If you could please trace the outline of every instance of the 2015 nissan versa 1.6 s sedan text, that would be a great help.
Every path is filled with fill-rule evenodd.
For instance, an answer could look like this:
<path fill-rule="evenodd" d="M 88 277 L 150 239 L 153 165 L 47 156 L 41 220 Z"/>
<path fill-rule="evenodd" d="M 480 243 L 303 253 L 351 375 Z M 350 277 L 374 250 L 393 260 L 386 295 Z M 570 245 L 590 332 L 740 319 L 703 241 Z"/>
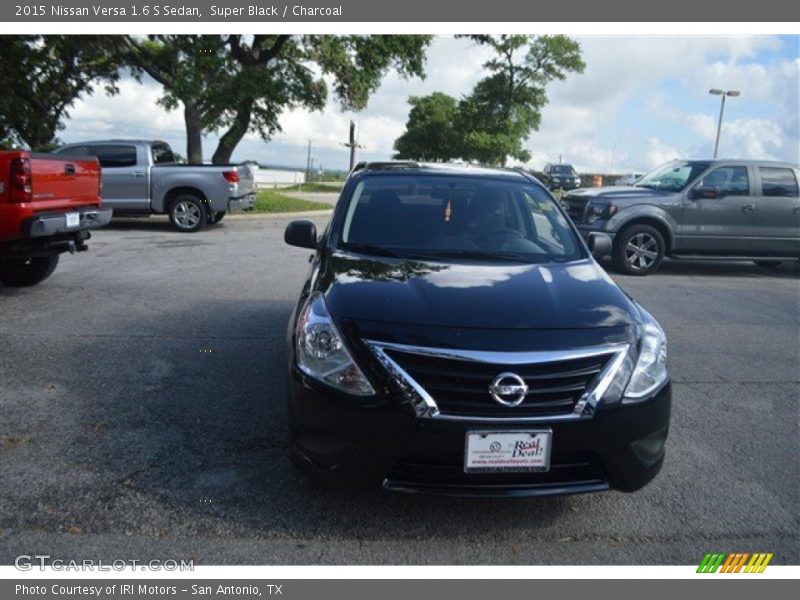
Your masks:
<path fill-rule="evenodd" d="M 591 234 L 585 244 L 556 201 L 536 179 L 512 170 L 408 163 L 361 164 L 351 173 L 329 224 L 320 238 L 310 221 L 292 221 L 285 231 L 286 243 L 314 250 L 310 271 L 289 324 L 289 414 L 292 458 L 321 481 L 349 490 L 381 486 L 387 490 L 473 496 L 513 496 L 579 493 L 616 489 L 633 492 L 648 483 L 662 467 L 672 400 L 665 334 L 653 317 L 618 288 L 593 258 L 611 252 L 611 243 L 604 234 Z"/>

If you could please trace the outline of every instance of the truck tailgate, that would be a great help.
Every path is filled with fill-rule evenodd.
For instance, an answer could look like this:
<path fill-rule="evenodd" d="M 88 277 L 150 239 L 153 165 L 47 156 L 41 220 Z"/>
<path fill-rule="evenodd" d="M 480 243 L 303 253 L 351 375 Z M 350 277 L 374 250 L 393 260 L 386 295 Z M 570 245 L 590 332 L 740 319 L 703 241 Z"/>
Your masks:
<path fill-rule="evenodd" d="M 31 206 L 35 212 L 56 210 L 84 206 L 98 206 L 100 202 L 99 194 L 100 166 L 95 157 L 76 157 L 46 154 L 31 154 L 32 199 Z"/>

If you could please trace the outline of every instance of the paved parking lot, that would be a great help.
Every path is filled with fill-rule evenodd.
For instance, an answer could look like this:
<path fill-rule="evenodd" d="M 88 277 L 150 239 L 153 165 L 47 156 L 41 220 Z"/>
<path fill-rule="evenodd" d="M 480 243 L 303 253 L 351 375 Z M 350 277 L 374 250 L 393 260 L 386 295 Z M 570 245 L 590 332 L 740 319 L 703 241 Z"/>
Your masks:
<path fill-rule="evenodd" d="M 160 219 L 119 223 L 95 234 L 88 254 L 65 257 L 53 277 L 33 290 L 0 289 L 0 563 L 9 565 L 18 554 L 46 553 L 58 558 L 132 559 L 193 558 L 200 564 L 471 563 L 499 564 L 640 563 L 696 564 L 706 551 L 770 551 L 776 563 L 800 563 L 800 447 L 798 437 L 800 382 L 800 271 L 795 264 L 774 273 L 747 263 L 665 263 L 659 274 L 642 279 L 614 276 L 624 288 L 658 317 L 669 335 L 674 387 L 674 411 L 666 464 L 660 476 L 641 492 L 526 500 L 465 500 L 393 495 L 346 496 L 321 491 L 293 469 L 285 451 L 284 334 L 289 313 L 307 269 L 307 252 L 281 243 L 286 217 L 232 218 L 195 236 L 175 233 Z"/>

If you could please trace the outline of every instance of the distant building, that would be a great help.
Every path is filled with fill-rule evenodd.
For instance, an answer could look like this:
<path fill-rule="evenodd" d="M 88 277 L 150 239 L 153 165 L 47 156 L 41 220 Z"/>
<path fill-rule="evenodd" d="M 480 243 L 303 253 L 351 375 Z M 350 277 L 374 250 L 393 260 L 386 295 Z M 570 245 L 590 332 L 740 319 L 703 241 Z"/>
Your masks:
<path fill-rule="evenodd" d="M 247 164 L 253 169 L 256 182 L 259 188 L 274 187 L 287 187 L 300 184 L 306 182 L 306 173 L 303 171 L 261 167 L 254 163 L 248 162 Z"/>

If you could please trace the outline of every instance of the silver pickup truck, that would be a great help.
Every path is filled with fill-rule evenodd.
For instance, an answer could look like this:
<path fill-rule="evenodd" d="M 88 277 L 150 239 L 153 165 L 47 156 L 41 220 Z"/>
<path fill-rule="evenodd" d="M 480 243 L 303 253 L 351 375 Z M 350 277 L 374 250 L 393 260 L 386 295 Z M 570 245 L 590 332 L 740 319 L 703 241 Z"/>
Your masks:
<path fill-rule="evenodd" d="M 683 257 L 750 258 L 762 267 L 775 267 L 785 261 L 800 259 L 800 168 L 790 163 L 754 160 L 677 160 L 665 164 L 636 180 L 633 186 L 577 189 L 562 196 L 562 204 L 580 231 L 586 236 L 593 232 L 604 232 L 613 239 L 613 262 L 619 271 L 633 275 L 646 275 L 655 271 L 665 256 L 676 258 Z"/>
<path fill-rule="evenodd" d="M 112 208 L 115 216 L 146 216 L 152 214 L 168 214 L 174 228 L 183 232 L 196 232 L 209 224 L 218 223 L 228 211 L 249 210 L 254 207 L 256 187 L 252 170 L 247 165 L 189 165 L 177 163 L 171 148 L 166 142 L 147 140 L 102 140 L 71 144 L 56 149 L 56 154 L 97 156 L 102 168 L 102 195 L 104 205 Z"/>

